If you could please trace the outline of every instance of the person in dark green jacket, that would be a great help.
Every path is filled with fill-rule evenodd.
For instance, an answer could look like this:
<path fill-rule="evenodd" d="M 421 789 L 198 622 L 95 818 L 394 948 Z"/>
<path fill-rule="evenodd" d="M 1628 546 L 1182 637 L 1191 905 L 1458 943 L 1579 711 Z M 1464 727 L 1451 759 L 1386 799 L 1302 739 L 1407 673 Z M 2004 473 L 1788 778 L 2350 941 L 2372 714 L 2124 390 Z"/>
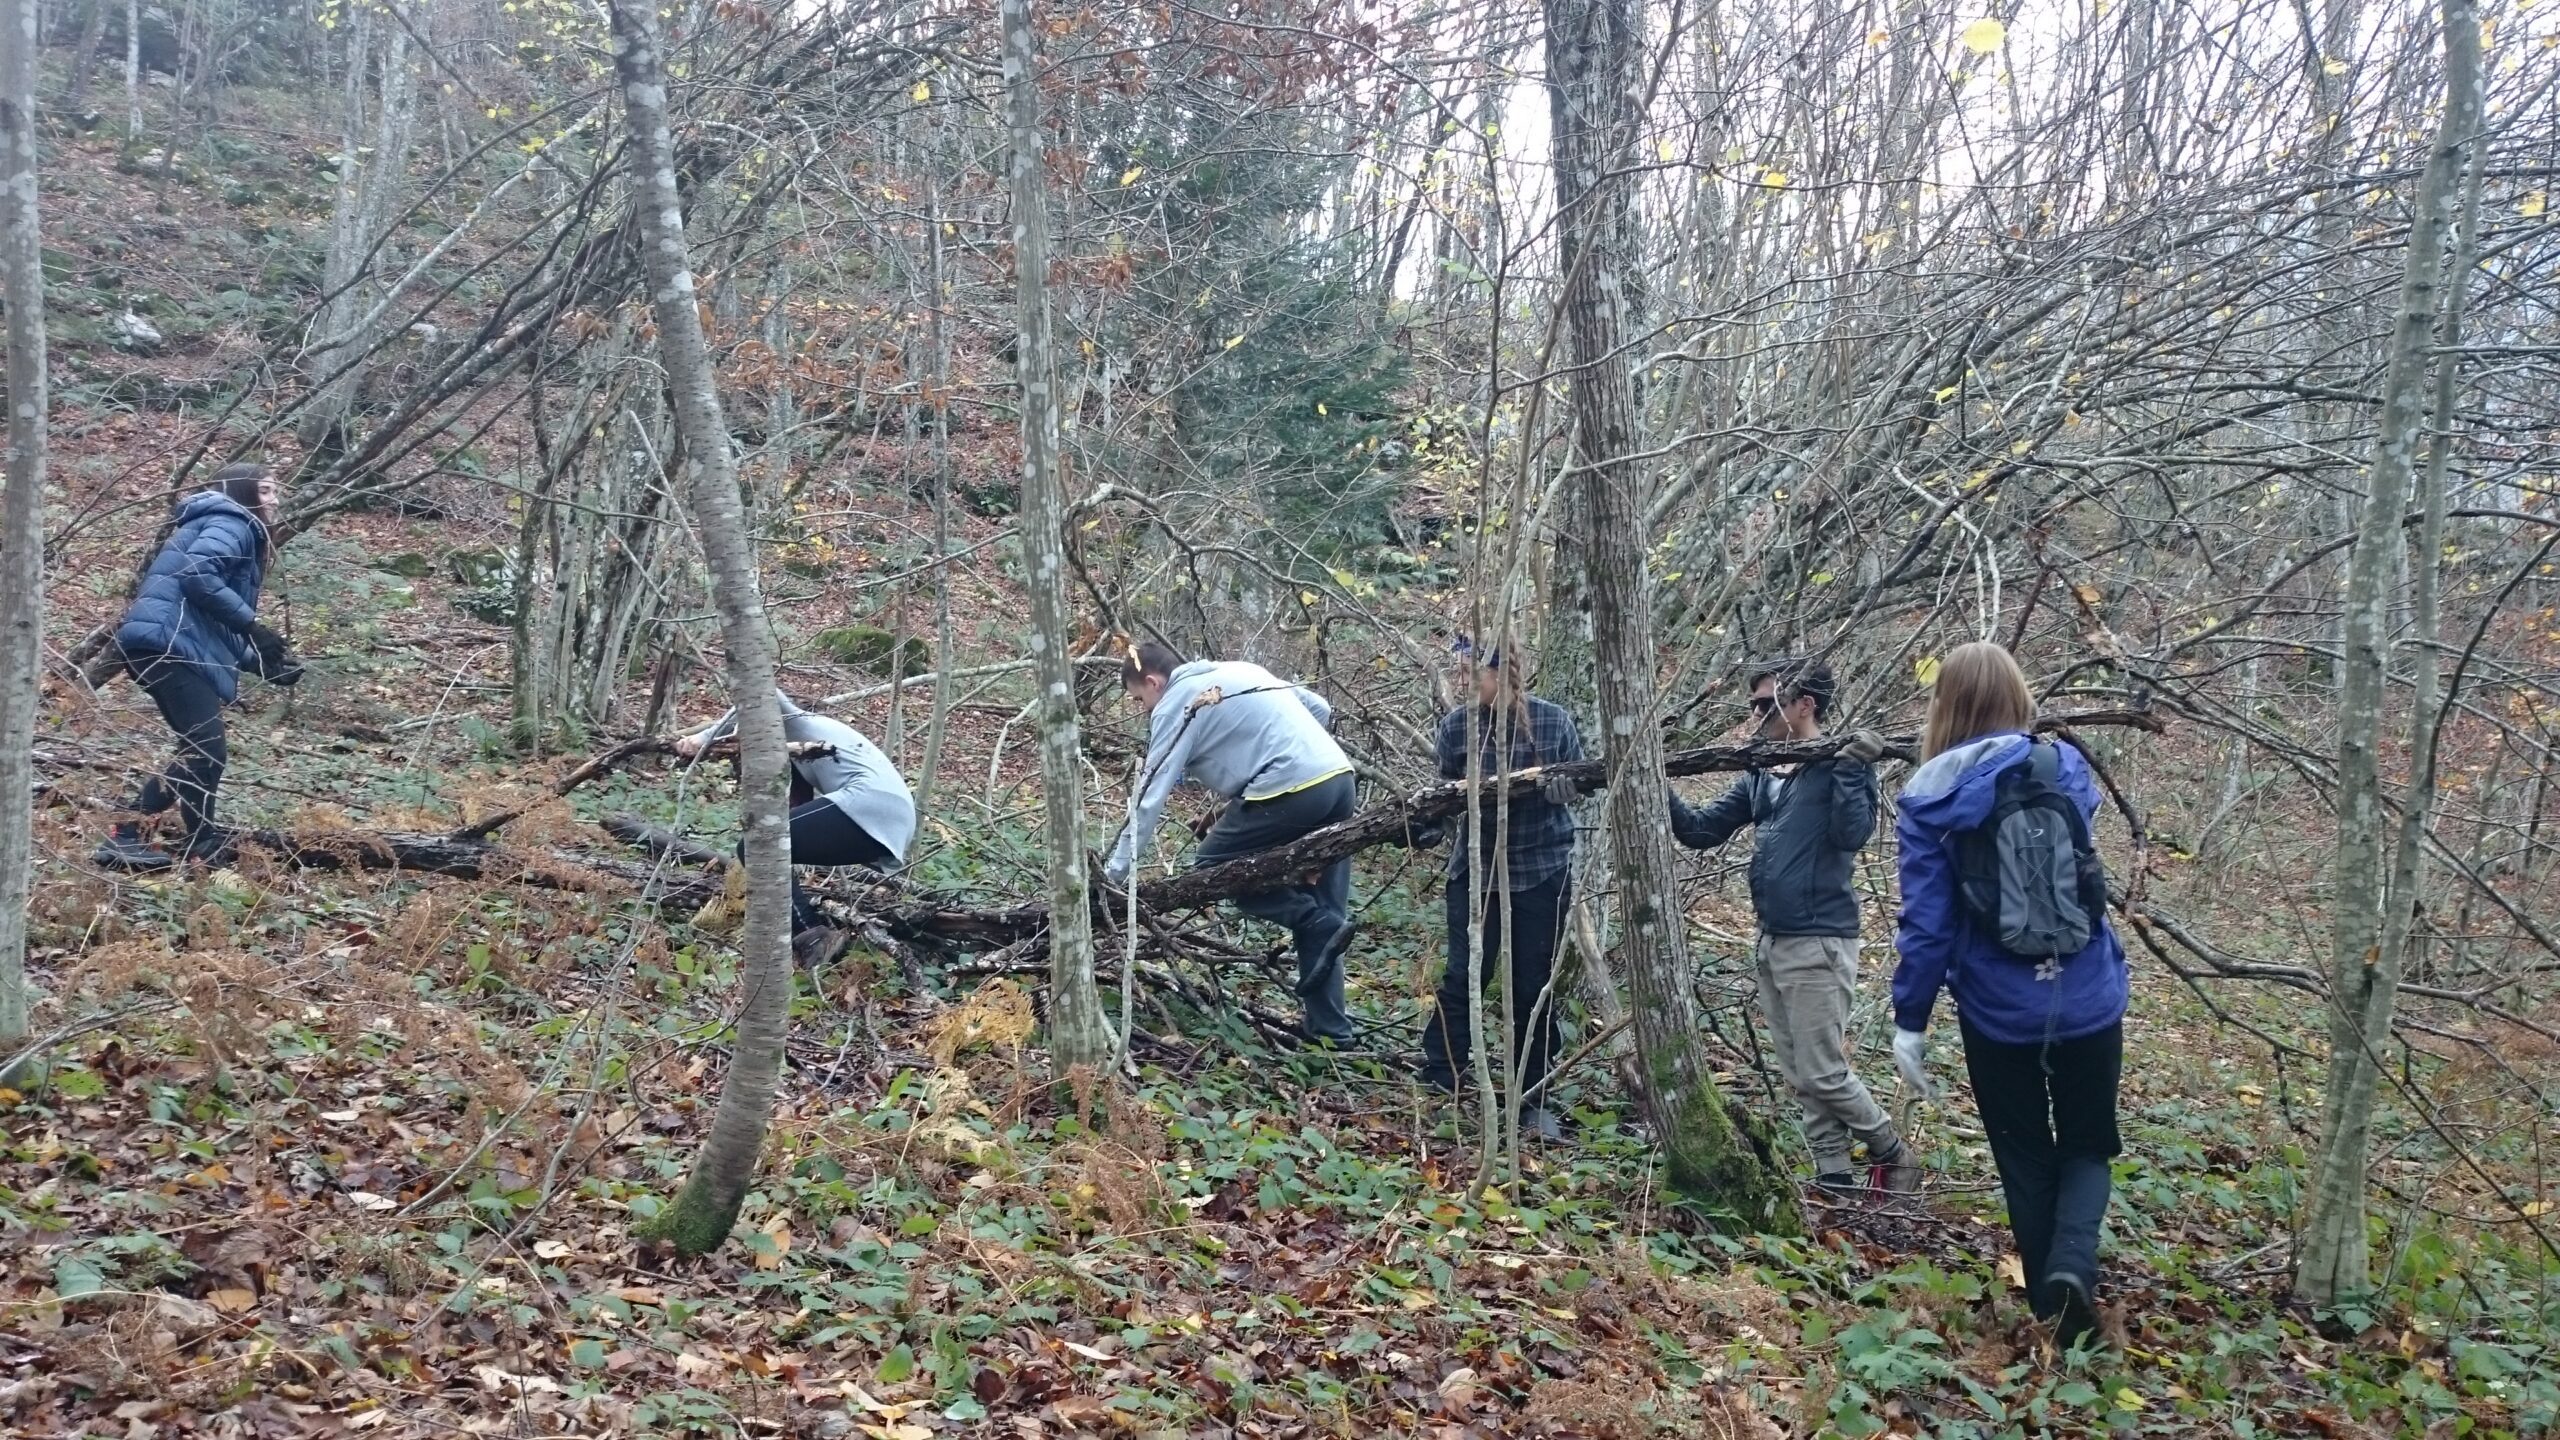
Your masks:
<path fill-rule="evenodd" d="M 1861 914 L 1853 883 L 1857 854 L 1873 834 L 1879 804 L 1872 762 L 1884 753 L 1881 739 L 1864 730 L 1855 732 L 1835 757 L 1781 770 L 1748 770 L 1724 794 L 1701 808 L 1670 796 L 1672 828 L 1678 842 L 1695 850 L 1720 846 L 1747 825 L 1757 832 L 1748 879 L 1760 935 L 1755 956 L 1759 992 L 1779 1069 L 1799 1101 L 1818 1183 L 1839 1192 L 1855 1188 L 1851 1141 L 1865 1143 L 1874 1187 L 1899 1194 L 1917 1189 L 1919 1168 L 1889 1119 L 1850 1065 L 1846 1031 L 1856 982 Z M 1826 660 L 1807 658 L 1768 662 L 1750 672 L 1751 702 L 1762 741 L 1818 739 L 1837 685 Z"/>

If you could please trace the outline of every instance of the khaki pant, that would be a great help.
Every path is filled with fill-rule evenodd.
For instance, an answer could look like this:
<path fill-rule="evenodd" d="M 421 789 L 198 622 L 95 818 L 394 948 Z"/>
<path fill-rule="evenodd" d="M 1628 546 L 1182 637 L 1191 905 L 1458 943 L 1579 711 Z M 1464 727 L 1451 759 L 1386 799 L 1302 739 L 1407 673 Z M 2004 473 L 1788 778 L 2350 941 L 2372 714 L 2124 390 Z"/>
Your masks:
<path fill-rule="evenodd" d="M 1897 1141 L 1891 1122 L 1850 1066 L 1847 1050 L 1847 1027 L 1857 974 L 1858 941 L 1851 937 L 1761 935 L 1755 961 L 1760 997 L 1780 1072 L 1801 1104 L 1808 1147 L 1818 1175 L 1849 1172 L 1852 1137 L 1867 1143 L 1871 1155 L 1889 1152 Z"/>

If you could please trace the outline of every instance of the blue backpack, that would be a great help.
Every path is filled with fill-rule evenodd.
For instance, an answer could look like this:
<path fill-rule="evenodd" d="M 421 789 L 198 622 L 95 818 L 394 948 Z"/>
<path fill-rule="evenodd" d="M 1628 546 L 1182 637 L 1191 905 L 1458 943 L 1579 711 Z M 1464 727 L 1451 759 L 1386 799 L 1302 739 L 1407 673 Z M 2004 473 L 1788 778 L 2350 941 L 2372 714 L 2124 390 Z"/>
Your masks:
<path fill-rule="evenodd" d="M 2066 959 L 2081 952 L 2098 933 L 2107 902 L 2107 883 L 2088 825 L 2075 800 L 2060 785 L 2058 752 L 2050 740 L 2032 738 L 2028 763 L 2011 767 L 1996 780 L 1994 806 L 1980 827 L 1956 834 L 1954 848 L 1961 900 L 1980 933 L 2010 955 L 2030 960 Z"/>

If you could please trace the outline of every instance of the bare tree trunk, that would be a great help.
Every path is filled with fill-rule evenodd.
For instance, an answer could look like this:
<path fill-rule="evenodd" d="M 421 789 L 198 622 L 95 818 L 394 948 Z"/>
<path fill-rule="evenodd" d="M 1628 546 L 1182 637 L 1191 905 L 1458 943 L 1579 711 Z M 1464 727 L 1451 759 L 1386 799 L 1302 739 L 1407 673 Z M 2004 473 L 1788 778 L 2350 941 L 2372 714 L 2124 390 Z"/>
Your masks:
<path fill-rule="evenodd" d="M 1051 916 L 1051 1052 L 1060 1078 L 1079 1067 L 1097 1071 L 1109 1064 L 1115 1044 L 1095 980 L 1081 784 L 1080 734 L 1067 607 L 1062 442 L 1052 322 L 1047 303 L 1048 234 L 1038 83 L 1039 48 L 1029 0 L 999 0 L 1010 151 L 1008 167 L 1017 292 L 1017 370 L 1022 390 L 1022 552 L 1032 611 L 1031 645 L 1037 684 Z"/>
<path fill-rule="evenodd" d="M 2446 102 L 2414 208 L 2359 539 L 2350 558 L 2345 612 L 2338 774 L 2339 824 L 2331 985 L 2331 1054 L 2324 1103 L 2323 1137 L 2298 1266 L 2297 1291 L 2318 1306 L 2371 1289 L 2366 1186 L 2371 1119 L 2420 873 L 2416 855 L 2423 834 L 2436 696 L 2435 574 L 2441 562 L 2442 471 L 2431 463 L 2428 514 L 2415 563 L 2419 658 L 2413 707 L 2417 746 L 2394 872 L 2387 880 L 2382 868 L 2383 815 L 2378 753 L 2389 660 L 2385 648 L 2390 584 L 2401 562 L 2401 518 L 2411 488 L 2414 449 L 2424 432 L 2447 217 L 2480 114 L 2477 0 L 2443 0 Z"/>
<path fill-rule="evenodd" d="M 359 7 L 352 21 L 340 168 L 322 280 L 325 299 L 313 323 L 320 334 L 303 359 L 310 381 L 319 391 L 306 408 L 297 429 L 305 447 L 327 455 L 340 448 L 375 337 L 376 323 L 369 323 L 372 257 L 405 170 L 414 106 L 414 90 L 406 30 L 393 28 L 379 57 L 379 102 L 368 103 L 367 71 L 371 66 L 372 12 Z"/>
<path fill-rule="evenodd" d="M 918 814 L 928 813 L 946 736 L 954 686 L 951 673 L 958 663 L 951 596 L 950 518 L 952 467 L 950 436 L 950 349 L 946 308 L 948 287 L 938 175 L 928 165 L 926 178 L 928 312 L 928 385 L 932 398 L 927 408 L 932 423 L 931 456 L 933 466 L 935 642 L 936 663 L 922 763 L 913 787 Z"/>
<path fill-rule="evenodd" d="M 1544 0 L 1553 159 L 1570 363 L 1576 482 L 1582 490 L 1589 592 L 1619 906 L 1648 1111 L 1655 1121 L 1675 1188 L 1744 1226 L 1781 1232 L 1802 1228 L 1794 1198 L 1736 1127 L 1715 1086 L 1698 1034 L 1665 793 L 1643 505 L 1636 465 L 1626 458 L 1635 448 L 1635 399 L 1626 355 L 1625 217 L 1631 200 L 1624 164 L 1630 154 L 1637 90 L 1638 16 L 1632 0 Z"/>
<path fill-rule="evenodd" d="M 27 1034 L 29 1001 L 24 969 L 27 901 L 31 880 L 32 745 L 40 686 L 43 602 L 42 499 L 46 463 L 47 371 L 38 193 L 36 77 L 37 26 L 34 0 L 0 0 L 0 130 L 0 293 L 7 305 L 6 360 L 8 407 L 4 496 L 0 494 L 0 1050 L 13 1049 Z"/>
<path fill-rule="evenodd" d="M 791 990 L 787 754 L 777 701 L 775 652 L 739 491 L 736 459 L 723 414 L 686 251 L 656 7 L 647 0 L 613 0 L 611 14 L 629 134 L 631 183 L 668 389 L 672 392 L 687 497 L 695 517 L 722 630 L 740 748 L 747 901 L 741 940 L 742 986 L 734 1052 L 709 1135 L 682 1192 L 650 1230 L 688 1256 L 707 1253 L 725 1241 L 754 1176 L 781 1066 Z"/>
<path fill-rule="evenodd" d="M 126 0 L 125 29 L 125 57 L 124 78 L 128 120 L 126 141 L 129 145 L 141 136 L 143 124 L 140 91 L 141 80 L 139 36 L 140 7 L 139 0 Z"/>
<path fill-rule="evenodd" d="M 75 50 L 65 108 L 73 117 L 79 115 L 85 103 L 87 90 L 94 68 L 96 53 L 102 41 L 108 0 L 91 0 L 90 8 Z"/>

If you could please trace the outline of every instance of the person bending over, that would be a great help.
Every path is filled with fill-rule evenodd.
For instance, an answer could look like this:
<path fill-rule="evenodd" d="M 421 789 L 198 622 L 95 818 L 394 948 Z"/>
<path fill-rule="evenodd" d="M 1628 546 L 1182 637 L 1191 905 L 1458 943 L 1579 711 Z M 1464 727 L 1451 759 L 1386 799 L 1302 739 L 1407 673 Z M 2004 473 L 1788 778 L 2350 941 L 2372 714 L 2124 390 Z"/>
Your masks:
<path fill-rule="evenodd" d="M 886 755 L 867 736 L 840 720 L 808 712 L 777 690 L 786 742 L 793 745 L 790 838 L 794 872 L 791 890 L 795 957 L 805 966 L 823 965 L 843 949 L 843 934 L 826 925 L 798 881 L 797 867 L 864 866 L 887 874 L 902 867 L 918 823 L 912 792 Z M 735 709 L 719 720 L 674 742 L 674 753 L 689 760 L 735 731 Z"/>
<path fill-rule="evenodd" d="M 94 858 L 101 866 L 134 871 L 164 870 L 180 859 L 220 864 L 231 854 L 231 834 L 215 822 L 216 799 L 229 759 L 223 709 L 236 700 L 238 676 L 245 669 L 283 687 L 298 684 L 302 671 L 280 635 L 257 620 L 257 605 L 272 553 L 270 539 L 280 498 L 276 478 L 263 464 L 227 465 L 214 476 L 215 488 L 186 497 L 177 507 L 175 527 L 150 562 L 114 638 L 126 667 L 152 700 L 177 741 L 176 756 L 166 771 L 145 778 L 130 809 L 147 818 L 177 809 L 183 838 L 175 855 L 146 838 L 141 819 L 119 820 Z"/>
<path fill-rule="evenodd" d="M 1185 661 L 1169 647 L 1151 640 L 1133 646 L 1122 663 L 1124 694 L 1149 713 L 1149 743 L 1138 781 L 1134 813 L 1105 861 L 1105 879 L 1124 887 L 1151 844 L 1172 791 L 1184 782 L 1198 783 L 1226 803 L 1197 846 L 1195 869 L 1274 848 L 1351 816 L 1356 802 L 1353 765 L 1329 732 L 1332 708 L 1317 694 L 1248 662 Z M 1307 1037 L 1340 1044 L 1355 1038 L 1345 1006 L 1343 961 L 1353 934 L 1349 911 L 1350 861 L 1346 856 L 1307 880 L 1235 898 L 1238 909 L 1291 930 L 1298 963 L 1297 991 Z"/>
<path fill-rule="evenodd" d="M 1718 847 L 1747 825 L 1757 832 L 1748 878 L 1759 933 L 1755 967 L 1760 999 L 1780 1072 L 1799 1102 L 1817 1183 L 1837 1194 L 1855 1189 L 1851 1140 L 1866 1145 L 1872 1186 L 1894 1194 L 1917 1191 L 1920 1169 L 1891 1122 L 1850 1065 L 1847 1029 L 1858 971 L 1860 909 L 1853 885 L 1856 856 L 1873 833 L 1878 805 L 1873 763 L 1884 747 L 1872 732 L 1857 731 L 1835 757 L 1785 769 L 1750 770 L 1714 802 L 1694 809 L 1673 794 L 1670 807 L 1675 839 L 1693 849 Z M 1812 657 L 1763 663 L 1747 677 L 1760 741 L 1800 741 L 1818 738 L 1836 686 L 1828 662 Z"/>

